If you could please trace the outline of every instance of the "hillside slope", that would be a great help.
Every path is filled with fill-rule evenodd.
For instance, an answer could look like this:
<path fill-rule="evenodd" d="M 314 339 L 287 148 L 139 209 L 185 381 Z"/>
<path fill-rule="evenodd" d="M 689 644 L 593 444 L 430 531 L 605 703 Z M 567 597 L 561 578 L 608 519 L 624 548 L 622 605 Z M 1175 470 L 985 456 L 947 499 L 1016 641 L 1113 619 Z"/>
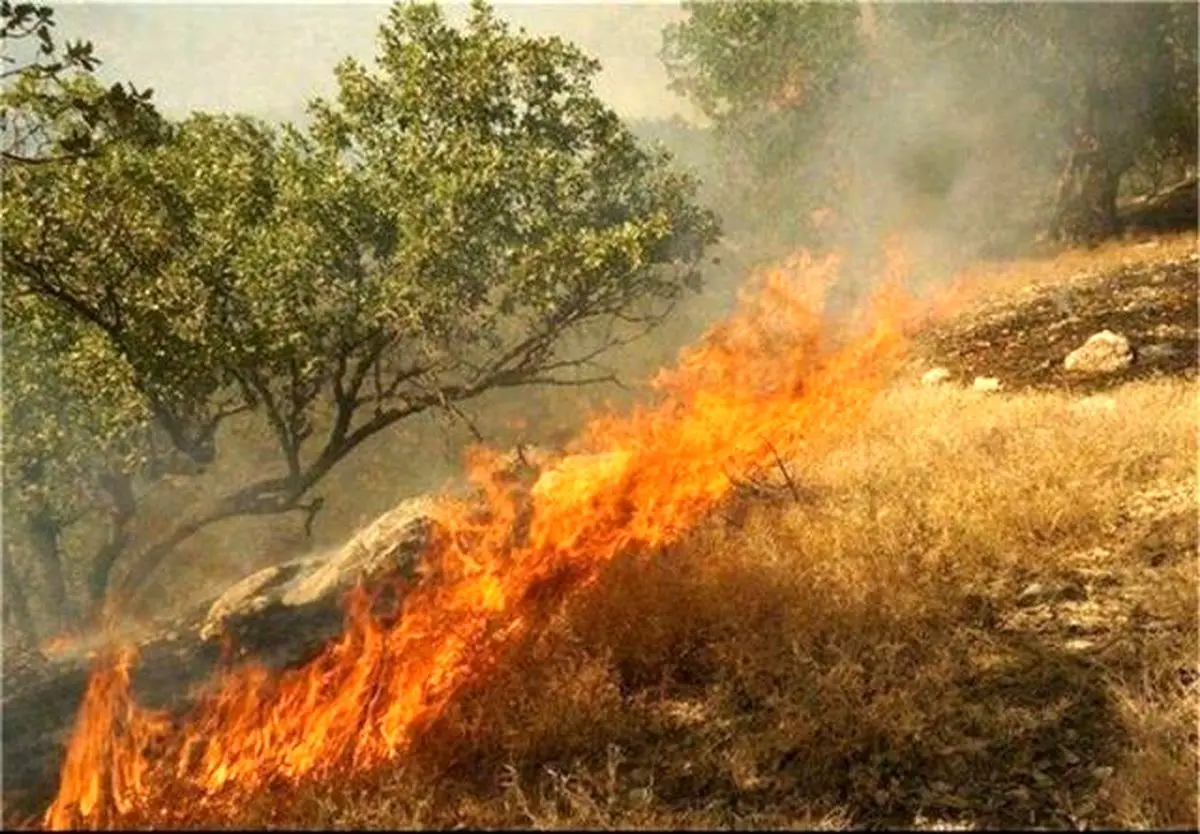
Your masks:
<path fill-rule="evenodd" d="M 1196 507 L 1196 242 L 1191 236 L 987 269 L 977 279 L 991 290 L 977 303 L 919 337 L 911 372 L 880 399 L 853 439 L 830 455 L 790 463 L 795 490 L 776 480 L 746 485 L 733 500 L 668 552 L 632 555 L 613 564 L 595 586 L 570 600 L 551 626 L 431 727 L 403 769 L 309 790 L 299 797 L 263 796 L 238 820 L 193 820 L 244 826 L 781 826 L 1182 826 L 1195 824 L 1197 670 Z M 52 756 L 82 688 L 82 677 L 63 672 L 50 691 L 13 681 L 4 698 L 5 770 L 13 774 L 37 749 Z M 1060 370 L 1064 355 L 1105 328 L 1124 332 L 1139 350 L 1136 362 L 1119 374 L 1078 378 Z M 139 685 L 169 691 L 180 649 L 149 647 Z M 53 786 L 39 768 L 24 798 L 6 795 L 6 816 L 31 811 Z M 949 369 L 952 381 L 933 388 L 915 383 L 925 367 Z M 969 390 L 979 375 L 1001 379 L 998 394 Z"/>
<path fill-rule="evenodd" d="M 1194 235 L 990 268 L 978 277 L 994 282 L 981 301 L 920 336 L 912 376 L 882 398 L 856 440 L 828 458 L 791 464 L 799 489 L 750 488 L 675 549 L 618 563 L 589 595 L 572 600 L 555 626 L 435 727 L 406 768 L 352 785 L 320 788 L 287 809 L 267 799 L 244 822 L 345 826 L 896 827 L 1193 827 L 1196 823 L 1198 637 L 1196 485 L 1197 255 Z M 1087 378 L 1062 371 L 1064 355 L 1103 328 L 1123 332 L 1137 349 L 1137 360 L 1123 372 Z M 944 366 L 963 382 L 929 388 L 914 384 L 922 367 Z M 969 389 L 976 374 L 1000 379 L 999 394 Z"/>

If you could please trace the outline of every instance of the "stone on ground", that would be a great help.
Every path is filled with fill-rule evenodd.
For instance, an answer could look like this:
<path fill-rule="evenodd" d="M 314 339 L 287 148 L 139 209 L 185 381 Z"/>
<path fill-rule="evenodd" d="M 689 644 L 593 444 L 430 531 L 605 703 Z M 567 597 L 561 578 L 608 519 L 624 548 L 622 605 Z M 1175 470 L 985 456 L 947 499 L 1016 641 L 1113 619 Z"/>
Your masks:
<path fill-rule="evenodd" d="M 1089 374 L 1100 374 L 1117 372 L 1130 366 L 1133 361 L 1133 350 L 1127 338 L 1121 335 L 1105 329 L 1093 335 L 1083 345 L 1066 356 L 1063 367 L 1068 371 Z"/>

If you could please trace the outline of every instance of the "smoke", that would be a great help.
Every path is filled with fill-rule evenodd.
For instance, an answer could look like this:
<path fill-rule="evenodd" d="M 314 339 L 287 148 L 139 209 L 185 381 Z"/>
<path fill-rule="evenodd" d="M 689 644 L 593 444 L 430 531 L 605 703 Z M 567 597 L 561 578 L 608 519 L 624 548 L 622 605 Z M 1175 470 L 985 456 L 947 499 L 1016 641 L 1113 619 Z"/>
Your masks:
<path fill-rule="evenodd" d="M 866 298 L 882 273 L 883 246 L 895 240 L 902 242 L 914 268 L 905 281 L 916 294 L 934 293 L 971 263 L 1024 252 L 1046 223 L 1060 166 L 1067 114 L 1046 97 L 1079 84 L 1080 49 L 1102 54 L 1108 40 L 1118 35 L 1123 18 L 1097 6 L 1071 23 L 1076 52 L 1055 65 L 1038 62 L 1039 73 L 1012 68 L 1039 59 L 1041 10 L 1031 8 L 1016 24 L 1035 36 L 1023 45 L 1015 38 L 1005 50 L 978 34 L 988 25 L 1005 32 L 1007 9 L 956 6 L 943 12 L 977 28 L 966 38 L 960 25 L 939 30 L 927 9 L 862 6 L 859 20 L 863 49 L 853 69 L 820 108 L 816 130 L 779 131 L 761 165 L 775 176 L 752 178 L 722 155 L 716 129 L 677 117 L 633 122 L 632 127 L 649 141 L 660 141 L 703 182 L 701 198 L 722 215 L 727 234 L 706 270 L 703 291 L 680 306 L 671 322 L 645 341 L 611 358 L 630 382 L 644 381 L 680 348 L 730 312 L 740 284 L 760 266 L 772 264 L 801 248 L 834 249 L 845 255 L 846 268 L 826 300 L 829 316 L 846 317 Z M 595 391 L 574 396 L 595 402 Z"/>
<path fill-rule="evenodd" d="M 908 285 L 917 292 L 936 289 L 967 264 L 984 257 L 1009 253 L 1031 236 L 1055 159 L 1055 144 L 1045 141 L 1044 113 L 1036 107 L 1032 91 L 1019 89 L 992 59 L 967 42 L 934 45 L 894 23 L 871 26 L 866 53 L 854 77 L 825 111 L 825 134 L 805 166 L 805 176 L 816 179 L 816 192 L 835 195 L 820 242 L 846 253 L 851 266 L 829 300 L 832 313 L 860 302 L 879 273 L 870 267 L 877 262 L 882 243 L 895 235 L 902 240 L 915 266 Z"/>

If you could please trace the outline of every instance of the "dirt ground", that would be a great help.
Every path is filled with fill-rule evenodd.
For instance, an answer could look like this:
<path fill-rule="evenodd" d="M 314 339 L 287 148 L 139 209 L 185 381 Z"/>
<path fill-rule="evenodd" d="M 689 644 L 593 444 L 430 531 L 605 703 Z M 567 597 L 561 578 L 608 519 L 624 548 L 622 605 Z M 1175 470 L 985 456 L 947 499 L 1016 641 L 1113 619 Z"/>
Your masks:
<path fill-rule="evenodd" d="M 1184 239 L 1166 247 L 1154 240 L 1128 247 L 1118 258 L 1101 255 L 1052 281 L 1040 281 L 981 304 L 920 334 L 918 354 L 927 364 L 943 366 L 959 378 L 997 377 L 1007 390 L 1039 389 L 1089 393 L 1139 380 L 1173 375 L 1193 379 L 1197 373 L 1198 270 L 1200 263 L 1193 241 L 1190 253 Z M 1123 334 L 1135 348 L 1135 362 L 1122 372 L 1092 376 L 1074 374 L 1063 369 L 1064 357 L 1101 329 Z"/>

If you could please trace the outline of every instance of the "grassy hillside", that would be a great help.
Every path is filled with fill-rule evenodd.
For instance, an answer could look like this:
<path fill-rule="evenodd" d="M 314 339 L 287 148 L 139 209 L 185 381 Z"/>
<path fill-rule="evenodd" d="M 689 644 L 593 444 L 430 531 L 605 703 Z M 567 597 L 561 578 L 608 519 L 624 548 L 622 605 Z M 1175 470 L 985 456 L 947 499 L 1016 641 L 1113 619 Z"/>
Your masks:
<path fill-rule="evenodd" d="M 635 554 L 611 566 L 599 583 L 569 602 L 547 631 L 507 659 L 500 674 L 476 686 L 426 734 L 402 767 L 352 783 L 309 789 L 301 797 L 264 795 L 230 825 L 409 827 L 824 827 L 905 826 L 1188 827 L 1196 825 L 1198 740 L 1195 317 L 1195 236 L 1127 245 L 983 270 L 995 291 L 978 306 L 923 338 L 912 373 L 879 399 L 854 439 L 824 458 L 791 462 L 796 491 L 776 483 L 747 488 L 677 546 L 663 552 Z M 1180 346 L 1186 361 L 1138 367 L 1104 385 L 1080 385 L 1057 372 L 1064 351 L 1136 302 L 1148 307 L 1137 321 L 1183 328 L 1154 338 Z M 921 366 L 947 364 L 965 383 L 925 389 L 916 383 Z M 1060 325 L 1037 311 L 1067 290 L 1088 303 L 1063 306 Z M 990 394 L 969 390 L 972 373 L 1001 377 L 1006 389 Z M 1135 300 L 1105 305 L 1117 288 Z"/>

